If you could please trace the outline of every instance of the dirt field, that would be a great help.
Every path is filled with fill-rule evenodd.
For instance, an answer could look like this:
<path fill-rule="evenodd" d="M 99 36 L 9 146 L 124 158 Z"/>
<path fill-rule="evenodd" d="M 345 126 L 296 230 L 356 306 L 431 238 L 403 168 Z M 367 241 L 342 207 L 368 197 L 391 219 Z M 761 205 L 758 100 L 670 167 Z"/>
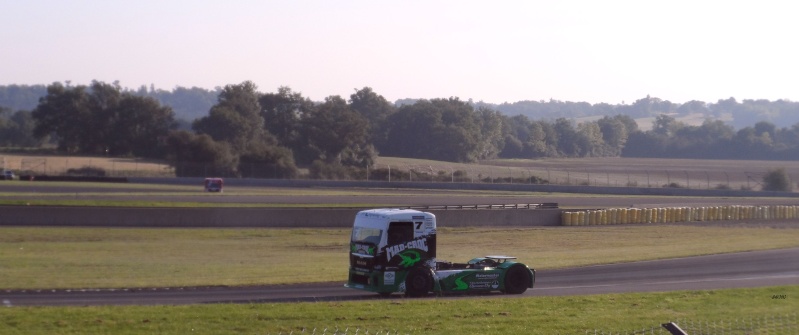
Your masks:
<path fill-rule="evenodd" d="M 720 188 L 760 190 L 763 175 L 773 169 L 784 168 L 793 181 L 799 181 L 799 161 L 772 161 L 669 159 L 609 158 L 517 160 L 492 160 L 469 164 L 391 157 L 379 157 L 370 169 L 386 169 L 412 171 L 409 178 L 413 181 L 429 180 L 431 174 L 446 178 L 453 177 L 456 171 L 464 171 L 468 180 L 497 180 L 512 177 L 515 183 L 529 181 L 531 176 L 548 180 L 553 184 L 608 186 L 658 187 L 669 184 L 674 184 L 680 187 L 707 189 Z M 173 168 L 163 162 L 130 158 L 121 158 L 0 154 L 0 167 L 20 172 L 55 175 L 64 174 L 69 170 L 87 167 L 101 168 L 110 176 L 152 176 L 167 177 L 174 176 Z"/>
<path fill-rule="evenodd" d="M 763 175 L 773 169 L 784 168 L 793 181 L 799 181 L 799 161 L 774 161 L 666 159 L 622 158 L 591 158 L 571 159 L 567 158 L 531 160 L 497 160 L 483 161 L 478 164 L 462 164 L 400 158 L 378 158 L 376 167 L 407 170 L 411 169 L 420 173 L 443 173 L 448 176 L 452 171 L 462 170 L 467 172 L 469 177 L 478 178 L 503 178 L 512 177 L 518 180 L 528 179 L 531 175 L 546 179 L 554 184 L 609 186 L 658 187 L 668 184 L 676 184 L 682 187 L 708 189 L 727 187 L 731 189 L 745 189 L 760 190 Z"/>
<path fill-rule="evenodd" d="M 86 157 L 78 156 L 53 156 L 10 154 L 0 153 L 0 163 L 3 169 L 13 170 L 19 174 L 26 173 L 50 175 L 58 175 L 65 174 L 71 169 L 78 169 L 89 167 L 102 169 L 106 172 L 106 176 L 119 177 L 148 176 L 175 176 L 174 171 L 169 165 L 159 161 L 131 158 Z"/>

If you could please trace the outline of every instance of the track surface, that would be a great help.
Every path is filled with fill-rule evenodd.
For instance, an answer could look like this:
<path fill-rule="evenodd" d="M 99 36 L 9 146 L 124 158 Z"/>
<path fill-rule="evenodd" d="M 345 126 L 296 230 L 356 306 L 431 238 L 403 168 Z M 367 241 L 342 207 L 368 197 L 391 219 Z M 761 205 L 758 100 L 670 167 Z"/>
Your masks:
<path fill-rule="evenodd" d="M 793 198 L 763 197 L 710 197 L 642 196 L 638 195 L 620 196 L 576 194 L 548 194 L 532 193 L 528 194 L 503 191 L 461 191 L 422 189 L 397 189 L 273 188 L 271 194 L 263 193 L 264 187 L 248 186 L 225 186 L 225 193 L 219 194 L 202 193 L 202 188 L 166 191 L 157 185 L 134 188 L 94 187 L 53 185 L 44 182 L 31 184 L 19 183 L 0 183 L 0 191 L 9 195 L 0 195 L 0 199 L 9 200 L 57 200 L 61 199 L 76 200 L 100 200 L 215 203 L 270 204 L 299 205 L 303 204 L 352 204 L 357 207 L 367 204 L 378 204 L 394 206 L 453 205 L 533 203 L 556 202 L 563 208 L 645 207 L 680 206 L 769 205 L 795 204 L 798 200 Z M 315 190 L 331 191 L 338 194 L 313 194 Z M 302 190 L 302 195 L 296 192 Z"/>
<path fill-rule="evenodd" d="M 799 285 L 799 248 L 726 254 L 586 267 L 541 271 L 537 271 L 535 288 L 519 296 L 551 296 L 638 292 L 755 287 L 783 285 Z M 175 288 L 116 290 L 0 291 L 0 300 L 5 306 L 70 305 L 166 305 L 212 303 L 251 303 L 379 299 L 377 294 L 344 288 L 342 283 L 322 283 L 316 284 L 246 287 Z M 484 296 L 499 296 L 499 294 L 485 294 Z M 394 299 L 403 297 L 395 294 Z"/>

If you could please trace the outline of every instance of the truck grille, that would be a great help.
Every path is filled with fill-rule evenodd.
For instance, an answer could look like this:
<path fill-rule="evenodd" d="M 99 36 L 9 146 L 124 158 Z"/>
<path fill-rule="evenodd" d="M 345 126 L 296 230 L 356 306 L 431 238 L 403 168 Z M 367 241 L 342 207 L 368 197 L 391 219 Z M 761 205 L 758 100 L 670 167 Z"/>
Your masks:
<path fill-rule="evenodd" d="M 352 282 L 359 284 L 365 285 L 366 286 L 370 285 L 369 280 L 369 276 L 356 274 L 352 274 L 351 277 Z"/>

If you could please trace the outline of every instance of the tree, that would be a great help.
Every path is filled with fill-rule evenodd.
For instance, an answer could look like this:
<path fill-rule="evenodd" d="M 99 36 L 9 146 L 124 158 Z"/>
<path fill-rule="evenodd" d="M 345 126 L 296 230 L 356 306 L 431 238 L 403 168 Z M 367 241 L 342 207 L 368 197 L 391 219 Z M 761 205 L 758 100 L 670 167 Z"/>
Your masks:
<path fill-rule="evenodd" d="M 553 127 L 553 125 L 545 121 L 535 121 L 530 124 L 527 131 L 528 136 L 524 144 L 524 158 L 533 158 L 553 156 L 557 156 L 558 154 L 557 148 L 559 135 L 558 135 Z"/>
<path fill-rule="evenodd" d="M 502 117 L 499 112 L 485 107 L 479 107 L 476 111 L 477 120 L 479 123 L 480 133 L 477 151 L 477 159 L 492 159 L 497 157 L 502 150 L 504 145 L 502 129 Z"/>
<path fill-rule="evenodd" d="M 790 179 L 784 168 L 780 168 L 773 170 L 769 170 L 763 177 L 763 191 L 776 191 L 789 192 L 793 189 L 791 180 Z"/>
<path fill-rule="evenodd" d="M 430 101 L 434 109 L 434 113 L 439 115 L 439 121 L 432 134 L 432 143 L 436 148 L 437 156 L 441 157 L 448 161 L 463 162 L 473 162 L 480 158 L 480 149 L 481 133 L 479 117 L 472 107 L 472 106 L 456 98 L 451 98 L 447 99 L 434 99 Z"/>
<path fill-rule="evenodd" d="M 247 146 L 253 141 L 265 141 L 263 123 L 263 119 L 260 115 L 260 107 L 256 85 L 249 80 L 237 85 L 226 85 L 219 95 L 217 104 L 212 107 L 208 116 L 196 120 L 193 125 L 194 130 L 201 134 L 207 134 L 216 141 L 228 142 L 235 153 L 241 153 L 247 150 Z"/>
<path fill-rule="evenodd" d="M 164 151 L 161 141 L 171 130 L 177 128 L 173 118 L 173 113 L 170 107 L 161 106 L 155 98 L 126 95 L 115 109 L 116 113 L 114 122 L 107 127 L 111 130 L 107 136 L 107 144 L 110 152 L 121 154 L 131 154 L 138 157 L 163 157 Z"/>
<path fill-rule="evenodd" d="M 324 103 L 307 113 L 303 114 L 302 123 L 302 132 L 311 147 L 318 149 L 321 155 L 321 159 L 328 163 L 338 162 L 342 164 L 341 155 L 349 147 L 353 152 L 366 153 L 369 152 L 357 149 L 369 147 L 367 128 L 368 121 L 362 116 L 352 110 L 344 99 L 339 96 L 331 96 L 326 98 Z M 361 166 L 371 165 L 374 157 L 360 157 L 354 160 Z"/>
<path fill-rule="evenodd" d="M 259 101 L 261 108 L 260 114 L 264 121 L 264 126 L 265 130 L 275 136 L 280 144 L 291 148 L 298 147 L 305 145 L 299 138 L 300 119 L 302 115 L 311 111 L 314 107 L 314 103 L 309 99 L 303 97 L 300 93 L 292 91 L 290 87 L 280 86 L 277 93 L 267 93 L 260 96 Z"/>
<path fill-rule="evenodd" d="M 731 141 L 735 148 L 736 156 L 739 157 L 745 157 L 749 159 L 767 159 L 773 152 L 773 142 L 768 132 L 758 133 L 754 127 L 746 127 L 737 132 Z"/>
<path fill-rule="evenodd" d="M 675 133 L 677 129 L 682 126 L 677 122 L 675 118 L 666 114 L 659 114 L 656 118 L 653 127 L 652 132 L 660 135 L 669 136 Z"/>
<path fill-rule="evenodd" d="M 529 127 L 531 123 L 529 119 L 523 115 L 515 115 L 517 116 L 510 117 L 502 116 L 502 131 L 504 138 L 503 149 L 498 155 L 503 158 L 522 158 L 524 150 L 524 141 L 526 141 L 529 136 Z"/>
<path fill-rule="evenodd" d="M 605 155 L 605 143 L 603 140 L 603 135 L 599 125 L 595 122 L 583 122 L 578 126 L 577 133 L 577 143 L 582 156 L 601 156 Z"/>
<path fill-rule="evenodd" d="M 606 116 L 596 122 L 599 127 L 603 141 L 607 146 L 608 150 L 607 154 L 611 156 L 619 155 L 624 146 L 626 145 L 629 135 L 628 129 L 624 122 L 617 118 L 613 118 Z"/>
<path fill-rule="evenodd" d="M 227 85 L 220 92 L 217 104 L 212 107 L 208 115 L 195 121 L 193 127 L 199 134 L 206 134 L 216 141 L 229 145 L 232 155 L 236 158 L 235 169 L 238 175 L 244 174 L 255 177 L 270 177 L 292 178 L 296 176 L 297 170 L 292 152 L 286 148 L 278 145 L 278 141 L 272 134 L 265 130 L 264 113 L 260 101 L 273 102 L 268 95 L 266 99 L 257 92 L 257 86 L 248 80 L 237 85 Z M 280 91 L 283 97 L 293 97 L 289 89 Z M 280 104 L 274 103 L 270 108 Z"/>
<path fill-rule="evenodd" d="M 44 141 L 33 136 L 33 132 L 35 128 L 35 122 L 30 111 L 18 111 L 13 113 L 7 123 L 8 128 L 5 137 L 6 145 L 21 147 L 36 147 L 41 146 Z"/>
<path fill-rule="evenodd" d="M 375 126 L 382 124 L 386 117 L 395 112 L 395 107 L 384 98 L 383 96 L 376 93 L 369 87 L 365 87 L 353 93 L 350 97 L 349 103 L 352 110 L 360 114 L 368 121 L 370 125 Z"/>
<path fill-rule="evenodd" d="M 646 158 L 662 157 L 666 154 L 667 142 L 668 138 L 664 135 L 662 135 L 652 132 L 647 132 L 637 131 L 632 133 L 631 133 L 626 144 L 621 153 L 621 157 L 648 157 Z"/>
<path fill-rule="evenodd" d="M 365 118 L 368 122 L 370 137 L 370 142 L 375 143 L 381 143 L 386 140 L 387 130 L 385 123 L 387 117 L 396 111 L 396 108 L 381 95 L 377 94 L 369 87 L 365 87 L 350 95 L 349 105 L 351 109 Z"/>
<path fill-rule="evenodd" d="M 56 137 L 58 144 L 58 150 L 69 153 L 82 152 L 82 143 L 87 141 L 83 138 L 88 133 L 85 129 L 86 125 L 90 124 L 92 114 L 87 102 L 88 98 L 85 85 L 72 88 L 67 88 L 58 82 L 47 86 L 47 95 L 40 99 L 39 105 L 32 111 L 32 115 L 36 122 L 36 126 L 34 130 L 34 137 L 43 138 L 52 134 Z"/>
<path fill-rule="evenodd" d="M 768 136 L 773 139 L 776 138 L 776 134 L 777 130 L 776 126 L 772 123 L 765 121 L 759 121 L 761 122 L 757 122 L 754 126 L 755 131 L 757 135 L 761 135 L 768 132 Z"/>
<path fill-rule="evenodd" d="M 475 161 L 479 156 L 480 127 L 478 119 L 472 107 L 456 98 L 444 99 L 420 100 L 412 105 L 404 105 L 395 113 L 389 116 L 388 123 L 390 127 L 388 131 L 387 141 L 382 147 L 378 147 L 382 153 L 392 156 L 434 159 L 456 162 L 468 162 Z"/>
<path fill-rule="evenodd" d="M 559 154 L 570 157 L 579 157 L 583 155 L 583 148 L 580 147 L 579 138 L 577 132 L 574 128 L 572 122 L 564 118 L 560 118 L 555 121 L 554 127 L 558 137 L 557 149 Z"/>
<path fill-rule="evenodd" d="M 225 143 L 216 142 L 207 134 L 196 135 L 189 132 L 180 130 L 171 132 L 166 139 L 167 154 L 166 156 L 171 165 L 175 167 L 175 172 L 178 177 L 210 177 L 215 176 L 219 177 L 234 176 L 238 175 L 236 168 L 238 164 L 238 158 L 233 153 L 229 145 Z"/>
<path fill-rule="evenodd" d="M 238 170 L 242 176 L 252 178 L 296 178 L 298 171 L 294 159 L 290 150 L 281 146 L 271 145 L 264 142 L 257 142 L 251 144 L 246 152 L 242 153 L 239 159 Z"/>
<path fill-rule="evenodd" d="M 89 86 L 65 87 L 58 82 L 48 86 L 48 94 L 40 100 L 39 104 L 31 115 L 36 121 L 34 135 L 38 138 L 43 138 L 52 134 L 56 136 L 59 150 L 71 153 L 125 155 L 135 154 L 147 157 L 159 157 L 158 140 L 166 136 L 169 130 L 174 128 L 174 115 L 170 107 L 161 107 L 156 100 L 127 93 L 121 93 L 118 84 L 111 85 L 95 81 Z"/>

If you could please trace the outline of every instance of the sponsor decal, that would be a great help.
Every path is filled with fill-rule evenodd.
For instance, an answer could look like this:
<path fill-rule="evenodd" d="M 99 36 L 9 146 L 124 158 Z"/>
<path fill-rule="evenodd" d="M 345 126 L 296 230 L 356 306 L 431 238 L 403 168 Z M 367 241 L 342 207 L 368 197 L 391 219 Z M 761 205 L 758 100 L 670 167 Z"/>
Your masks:
<path fill-rule="evenodd" d="M 401 254 L 404 250 L 414 249 L 421 250 L 426 252 L 428 251 L 427 240 L 426 238 L 421 238 L 419 239 L 413 240 L 406 243 L 403 243 L 392 246 L 386 247 L 387 260 L 389 260 L 395 256 Z"/>
<path fill-rule="evenodd" d="M 415 220 L 421 220 L 425 219 L 425 216 L 412 216 L 412 219 Z"/>
<path fill-rule="evenodd" d="M 396 276 L 395 272 L 391 271 L 388 271 L 384 273 L 384 277 L 383 284 L 386 285 L 394 285 L 395 283 Z"/>
<path fill-rule="evenodd" d="M 368 244 L 352 243 L 351 247 L 351 251 L 352 253 L 356 253 L 368 255 L 373 255 L 375 254 L 375 250 L 374 246 L 368 245 Z"/>
<path fill-rule="evenodd" d="M 472 289 L 488 289 L 491 287 L 491 283 L 489 282 L 470 282 L 469 284 L 469 288 Z"/>
<path fill-rule="evenodd" d="M 464 277 L 466 277 L 466 275 L 462 276 L 460 276 L 455 279 L 455 286 L 453 289 L 453 290 L 457 291 L 464 290 L 465 290 L 470 287 L 469 286 L 466 282 L 463 281 Z"/>
<path fill-rule="evenodd" d="M 401 267 L 411 267 L 421 260 L 421 255 L 418 251 L 414 250 L 407 250 L 397 255 L 402 259 L 399 265 Z"/>
<path fill-rule="evenodd" d="M 454 282 L 455 285 L 452 290 L 455 291 L 461 291 L 469 289 L 481 290 L 482 289 L 498 289 L 500 283 L 495 279 L 498 279 L 499 275 L 498 273 L 489 273 L 485 274 L 481 273 L 474 274 L 471 273 L 463 275 L 457 277 Z M 476 281 L 469 281 L 473 279 Z M 473 277 L 466 278 L 470 276 Z"/>

